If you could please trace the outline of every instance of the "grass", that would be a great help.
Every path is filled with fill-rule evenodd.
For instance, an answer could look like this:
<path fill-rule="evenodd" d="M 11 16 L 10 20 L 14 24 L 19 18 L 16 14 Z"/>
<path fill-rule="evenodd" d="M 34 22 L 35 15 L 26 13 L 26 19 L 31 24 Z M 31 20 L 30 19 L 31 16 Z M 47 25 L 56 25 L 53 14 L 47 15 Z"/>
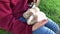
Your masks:
<path fill-rule="evenodd" d="M 40 10 L 44 12 L 45 14 L 46 12 L 47 17 L 51 18 L 51 19 L 60 25 L 60 0 L 41 0 L 40 4 L 39 5 Z M 0 29 L 0 34 L 5 34 L 6 32 L 7 31 L 1 30 Z"/>
<path fill-rule="evenodd" d="M 40 4 L 39 5 L 40 10 L 44 12 L 46 13 L 44 14 L 48 15 L 46 16 L 52 19 L 54 21 L 60 25 L 60 0 L 41 0 Z"/>

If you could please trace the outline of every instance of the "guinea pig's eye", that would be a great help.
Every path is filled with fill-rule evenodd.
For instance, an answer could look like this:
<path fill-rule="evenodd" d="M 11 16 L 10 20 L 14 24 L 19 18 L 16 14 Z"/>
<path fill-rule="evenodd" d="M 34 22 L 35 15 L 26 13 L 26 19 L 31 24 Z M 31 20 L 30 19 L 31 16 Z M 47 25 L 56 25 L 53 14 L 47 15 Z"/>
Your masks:
<path fill-rule="evenodd" d="M 26 14 L 26 16 L 29 16 L 29 14 Z"/>

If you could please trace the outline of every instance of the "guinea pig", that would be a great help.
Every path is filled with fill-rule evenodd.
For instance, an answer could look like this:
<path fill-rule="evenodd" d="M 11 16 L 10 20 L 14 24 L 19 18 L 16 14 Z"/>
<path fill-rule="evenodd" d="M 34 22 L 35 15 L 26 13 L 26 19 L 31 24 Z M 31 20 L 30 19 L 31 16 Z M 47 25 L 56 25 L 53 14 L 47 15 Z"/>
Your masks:
<path fill-rule="evenodd" d="M 33 7 L 35 8 L 31 8 L 26 11 L 23 15 L 23 17 L 27 19 L 27 24 L 30 25 L 40 22 L 45 19 L 47 19 L 46 15 L 41 11 L 40 10 L 38 7 Z"/>

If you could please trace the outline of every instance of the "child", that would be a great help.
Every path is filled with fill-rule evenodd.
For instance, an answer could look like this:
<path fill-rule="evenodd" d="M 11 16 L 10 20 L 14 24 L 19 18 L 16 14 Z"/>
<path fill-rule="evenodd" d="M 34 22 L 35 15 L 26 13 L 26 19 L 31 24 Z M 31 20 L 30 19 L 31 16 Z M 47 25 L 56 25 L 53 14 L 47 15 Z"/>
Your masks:
<path fill-rule="evenodd" d="M 48 30 L 48 28 L 46 29 L 45 25 L 44 27 L 40 27 L 40 25 L 38 25 L 39 23 L 38 24 L 37 23 L 33 25 L 33 27 L 31 25 L 26 24 L 27 23 L 20 20 L 21 17 L 25 11 L 26 12 L 26 11 L 29 7 L 27 7 L 28 6 L 28 3 L 27 2 L 28 2 L 28 0 L 0 0 L 0 28 L 13 33 L 12 34 L 32 34 L 33 33 L 33 34 L 43 34 L 43 33 L 46 34 L 47 31 L 48 30 L 48 32 L 50 32 L 51 33 L 50 30 L 53 30 L 53 32 L 56 32 L 58 29 L 57 29 L 58 27 L 55 25 L 55 23 L 52 22 L 50 20 L 48 21 L 49 23 L 47 23 L 50 26 L 49 28 L 50 30 Z M 39 26 L 40 29 L 38 29 L 36 28 L 36 29 L 34 29 L 36 24 Z M 55 25 L 55 26 L 52 27 L 52 26 L 50 26 L 51 24 Z M 29 0 L 29 3 L 32 2 L 32 0 Z M 41 23 L 41 26 L 42 26 L 42 23 Z M 55 27 L 54 29 L 53 27 Z M 46 26 L 48 27 L 47 25 Z M 46 22 L 45 22 L 46 23 Z M 44 25 L 44 24 L 43 24 Z M 46 29 L 46 30 L 45 29 Z M 45 30 L 45 31 L 44 30 Z M 33 32 L 32 32 L 33 31 Z M 46 31 L 46 32 L 45 31 Z"/>

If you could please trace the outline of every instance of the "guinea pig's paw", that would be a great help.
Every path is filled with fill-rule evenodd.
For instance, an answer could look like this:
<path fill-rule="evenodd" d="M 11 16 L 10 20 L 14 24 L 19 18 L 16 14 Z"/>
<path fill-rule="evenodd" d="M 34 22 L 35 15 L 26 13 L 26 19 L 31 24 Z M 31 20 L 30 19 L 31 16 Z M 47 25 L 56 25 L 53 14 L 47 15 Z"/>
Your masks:
<path fill-rule="evenodd" d="M 30 17 L 27 22 L 28 25 L 31 25 L 36 23 L 37 21 L 38 20 L 34 19 L 34 16 L 30 16 Z"/>
<path fill-rule="evenodd" d="M 28 25 L 32 25 L 36 23 L 36 21 L 32 21 L 27 23 Z"/>

